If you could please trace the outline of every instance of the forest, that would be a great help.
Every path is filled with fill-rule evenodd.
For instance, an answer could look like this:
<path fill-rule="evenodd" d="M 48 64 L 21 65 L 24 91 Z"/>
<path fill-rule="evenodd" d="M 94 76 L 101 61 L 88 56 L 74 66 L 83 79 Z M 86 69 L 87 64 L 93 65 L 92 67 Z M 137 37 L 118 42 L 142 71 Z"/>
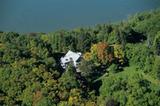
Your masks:
<path fill-rule="evenodd" d="M 160 9 L 154 10 L 136 14 L 128 18 L 128 20 L 122 21 L 117 23 L 99 24 L 93 27 L 81 28 L 77 28 L 70 30 L 60 30 L 55 32 L 45 33 L 26 33 L 6 32 L 0 31 L 0 106 L 160 106 Z M 81 52 L 83 57 L 78 66 L 81 72 L 79 74 L 71 62 L 65 70 L 61 67 L 60 58 L 66 54 L 70 50 L 77 52 Z"/>

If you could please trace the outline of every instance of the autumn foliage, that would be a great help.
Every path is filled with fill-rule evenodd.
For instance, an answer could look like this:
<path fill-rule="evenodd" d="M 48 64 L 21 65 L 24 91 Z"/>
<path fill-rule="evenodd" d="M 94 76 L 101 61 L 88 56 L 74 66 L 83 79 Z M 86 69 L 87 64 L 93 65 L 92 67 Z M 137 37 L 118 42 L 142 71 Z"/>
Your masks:
<path fill-rule="evenodd" d="M 104 63 L 107 59 L 108 60 L 107 48 L 109 47 L 107 43 L 103 42 L 99 42 L 97 45 L 97 52 L 98 60 L 99 58 L 100 62 Z"/>
<path fill-rule="evenodd" d="M 115 44 L 114 47 L 114 56 L 122 65 L 124 62 L 124 53 L 122 49 L 122 46 L 117 44 Z"/>
<path fill-rule="evenodd" d="M 105 42 L 100 42 L 96 44 L 93 44 L 90 49 L 90 52 L 86 52 L 83 57 L 85 57 L 83 58 L 87 61 L 92 60 L 96 62 L 104 63 L 111 62 L 113 58 L 113 56 L 111 52 L 109 52 L 109 45 Z"/>
<path fill-rule="evenodd" d="M 83 58 L 87 61 L 91 60 L 92 57 L 90 52 L 86 52 L 83 56 Z"/>

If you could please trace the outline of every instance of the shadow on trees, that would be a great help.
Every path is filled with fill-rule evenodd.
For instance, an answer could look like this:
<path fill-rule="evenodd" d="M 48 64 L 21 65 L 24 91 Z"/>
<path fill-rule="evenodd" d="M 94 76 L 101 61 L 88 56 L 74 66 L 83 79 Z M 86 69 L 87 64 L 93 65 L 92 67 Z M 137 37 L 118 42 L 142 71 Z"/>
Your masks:
<path fill-rule="evenodd" d="M 57 64 L 60 64 L 60 58 L 66 55 L 63 53 L 53 53 L 53 56 Z"/>
<path fill-rule="evenodd" d="M 100 80 L 96 81 L 96 82 L 92 84 L 92 89 L 96 90 L 95 91 L 95 95 L 98 96 L 100 95 L 99 88 L 101 87 L 102 83 L 102 82 L 103 81 Z"/>
<path fill-rule="evenodd" d="M 117 101 L 113 99 L 109 99 L 108 101 L 107 99 L 105 106 L 120 106 L 120 103 Z"/>
<path fill-rule="evenodd" d="M 142 34 L 144 33 L 135 32 L 137 31 L 132 30 L 128 36 L 126 37 L 126 41 L 129 43 L 139 43 L 145 41 L 143 40 L 147 40 L 147 37 Z"/>

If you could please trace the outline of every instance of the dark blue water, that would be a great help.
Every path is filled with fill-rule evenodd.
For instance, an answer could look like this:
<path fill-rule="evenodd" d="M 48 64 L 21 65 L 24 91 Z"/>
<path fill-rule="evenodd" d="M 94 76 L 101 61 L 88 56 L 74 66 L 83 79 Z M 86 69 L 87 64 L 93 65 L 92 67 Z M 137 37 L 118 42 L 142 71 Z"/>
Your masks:
<path fill-rule="evenodd" d="M 91 26 L 96 24 L 112 22 L 119 21 L 127 18 L 128 16 L 133 14 L 137 12 L 154 9 L 160 7 L 160 0 L 0 0 L 0 30 L 7 31 L 28 32 L 49 32 L 61 29 L 67 29 L 84 26 Z"/>

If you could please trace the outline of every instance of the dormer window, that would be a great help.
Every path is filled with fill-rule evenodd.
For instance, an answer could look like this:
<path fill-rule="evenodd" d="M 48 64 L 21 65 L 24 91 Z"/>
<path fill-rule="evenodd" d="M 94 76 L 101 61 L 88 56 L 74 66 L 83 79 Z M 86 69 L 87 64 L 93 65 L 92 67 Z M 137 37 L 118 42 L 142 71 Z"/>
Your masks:
<path fill-rule="evenodd" d="M 70 59 L 71 62 L 73 60 L 71 56 Z"/>

